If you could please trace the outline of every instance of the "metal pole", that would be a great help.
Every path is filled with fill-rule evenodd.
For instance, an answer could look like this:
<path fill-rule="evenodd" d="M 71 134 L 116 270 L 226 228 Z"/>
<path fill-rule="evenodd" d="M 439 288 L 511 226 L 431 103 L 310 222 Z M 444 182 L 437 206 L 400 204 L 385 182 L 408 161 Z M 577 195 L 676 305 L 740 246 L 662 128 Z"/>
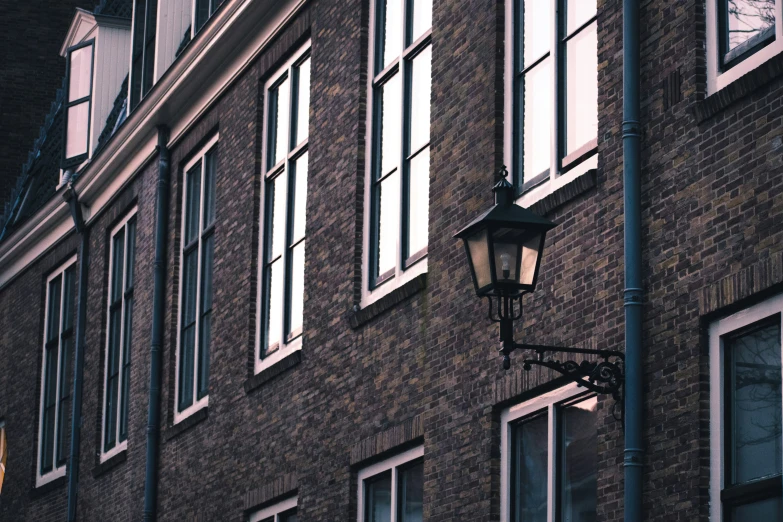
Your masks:
<path fill-rule="evenodd" d="M 166 241 L 168 229 L 168 212 L 170 165 L 170 154 L 167 144 L 170 131 L 164 126 L 158 126 L 158 142 L 159 164 L 157 188 L 155 239 L 154 282 L 150 360 L 150 378 L 145 476 L 144 503 L 143 519 L 150 522 L 156 520 L 157 494 L 157 474 L 158 468 L 160 420 L 161 356 L 164 330 L 165 298 Z"/>
<path fill-rule="evenodd" d="M 644 451 L 642 437 L 643 420 L 642 355 L 642 341 L 641 336 L 643 292 L 642 287 L 641 262 L 640 134 L 639 71 L 639 0 L 623 0 L 623 122 L 622 126 L 624 161 L 624 210 L 625 218 L 624 241 L 625 267 L 625 289 L 624 293 L 626 374 L 625 383 L 624 518 L 625 522 L 642 522 L 642 487 Z"/>
<path fill-rule="evenodd" d="M 74 375 L 72 399 L 71 434 L 68 468 L 67 509 L 67 518 L 68 522 L 76 521 L 80 449 L 80 438 L 82 418 L 82 398 L 84 363 L 88 270 L 89 264 L 89 229 L 84 222 L 78 196 L 69 181 L 64 197 L 70 207 L 76 231 L 80 234 L 78 294 L 77 301 L 77 313 L 75 331 L 76 342 L 74 358 Z"/>

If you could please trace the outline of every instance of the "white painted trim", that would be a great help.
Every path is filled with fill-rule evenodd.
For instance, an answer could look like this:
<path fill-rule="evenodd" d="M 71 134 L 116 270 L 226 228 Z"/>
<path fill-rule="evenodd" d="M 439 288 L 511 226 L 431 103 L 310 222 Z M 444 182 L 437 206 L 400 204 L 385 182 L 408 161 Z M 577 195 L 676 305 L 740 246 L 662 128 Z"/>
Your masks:
<path fill-rule="evenodd" d="M 547 411 L 549 431 L 548 444 L 548 478 L 547 482 L 548 506 L 548 522 L 554 522 L 556 505 L 552 502 L 556 489 L 556 477 L 554 473 L 556 430 L 555 408 L 561 404 L 581 396 L 587 398 L 592 395 L 583 388 L 578 387 L 576 383 L 571 383 L 565 386 L 558 388 L 506 409 L 501 412 L 501 446 L 500 450 L 501 470 L 501 487 L 500 491 L 501 509 L 500 522 L 511 522 L 510 503 L 510 475 L 511 471 L 510 460 L 511 452 L 510 448 L 511 426 L 516 420 L 540 412 Z"/>
<path fill-rule="evenodd" d="M 274 522 L 279 522 L 279 515 L 284 512 L 297 507 L 297 497 L 294 496 L 274 504 L 258 511 L 254 512 L 249 515 L 248 522 L 258 522 L 274 516 Z"/>
<path fill-rule="evenodd" d="M 706 7 L 707 43 L 706 48 L 707 70 L 707 95 L 711 95 L 722 89 L 783 51 L 783 0 L 776 0 L 775 10 L 776 14 L 775 40 L 726 71 L 721 73 L 720 68 L 717 2 L 722 0 L 706 0 Z"/>
<path fill-rule="evenodd" d="M 114 238 L 121 229 L 125 228 L 125 237 L 123 253 L 123 267 L 122 302 L 120 315 L 121 319 L 120 332 L 119 363 L 120 373 L 118 381 L 117 414 L 115 421 L 118 439 L 121 410 L 123 385 L 123 374 L 122 370 L 124 362 L 125 344 L 124 329 L 125 325 L 126 301 L 124 296 L 128 270 L 127 262 L 128 252 L 128 238 L 126 226 L 131 219 L 136 216 L 138 208 L 134 207 L 111 231 L 108 242 L 110 252 L 108 268 L 109 272 L 108 290 L 106 296 L 106 322 L 107 320 L 103 381 L 102 409 L 101 422 L 101 433 L 99 442 L 100 450 L 100 462 L 103 462 L 127 448 L 127 440 L 116 443 L 114 448 L 104 452 L 106 408 L 108 369 L 111 317 L 111 295 L 113 280 Z"/>
<path fill-rule="evenodd" d="M 357 522 L 364 522 L 364 512 L 365 482 L 366 480 L 391 469 L 392 473 L 392 496 L 391 500 L 392 510 L 392 516 L 391 521 L 396 522 L 396 507 L 397 471 L 398 467 L 419 458 L 423 458 L 424 454 L 424 450 L 423 446 L 418 446 L 382 461 L 371 465 L 360 470 L 357 475 Z"/>
<path fill-rule="evenodd" d="M 277 165 L 271 169 L 267 169 L 268 144 L 267 139 L 269 135 L 269 91 L 285 74 L 292 81 L 292 68 L 311 55 L 311 42 L 309 38 L 266 82 L 264 86 L 263 128 L 262 159 L 262 178 L 260 194 L 260 209 L 259 217 L 261 225 L 259 229 L 258 268 L 257 302 L 254 369 L 256 374 L 294 352 L 301 350 L 303 334 L 290 342 L 286 342 L 286 320 L 285 313 L 281 313 L 281 337 L 278 350 L 262 359 L 261 354 L 262 350 L 261 341 L 264 336 L 263 318 L 265 314 L 263 299 L 264 266 L 265 262 L 264 255 L 266 219 L 266 191 L 268 170 L 279 170 Z M 282 175 L 286 176 L 285 191 L 286 217 L 290 202 L 288 196 L 290 170 L 289 165 L 288 153 L 281 163 L 285 163 Z M 287 228 L 290 223 L 286 223 L 283 256 L 281 260 L 284 271 L 288 261 L 288 255 Z M 307 152 L 309 145 L 309 132 L 307 139 L 303 141 L 304 145 L 296 144 L 293 149 L 303 147 Z M 289 134 L 293 124 L 290 108 L 295 100 L 289 99 Z M 277 305 L 285 308 L 285 285 L 282 298 L 277 298 Z M 270 306 L 275 306 L 274 300 Z"/>
<path fill-rule="evenodd" d="M 69 29 L 61 47 L 60 54 L 63 58 L 67 57 L 68 49 L 73 46 L 85 40 L 94 29 L 97 24 L 95 16 L 90 12 L 84 9 L 76 7 L 76 12 L 70 24 Z M 80 29 L 83 24 L 87 26 L 83 35 L 79 36 Z"/>
<path fill-rule="evenodd" d="M 199 365 L 198 354 L 200 337 L 201 317 L 202 256 L 203 246 L 202 242 L 204 211 L 204 195 L 207 187 L 204 179 L 206 168 L 204 161 L 206 154 L 218 144 L 220 134 L 215 134 L 184 167 L 182 177 L 182 214 L 180 236 L 180 242 L 178 254 L 180 260 L 179 281 L 179 303 L 177 321 L 177 337 L 175 357 L 175 371 L 174 424 L 178 423 L 204 407 L 208 406 L 209 394 L 198 400 L 198 379 Z M 178 410 L 179 371 L 182 321 L 184 264 L 183 255 L 183 249 L 185 245 L 185 230 L 187 203 L 187 172 L 198 163 L 202 163 L 200 174 L 201 178 L 200 186 L 198 238 L 197 257 L 196 298 L 195 296 L 196 312 L 194 354 L 193 404 L 182 411 Z M 213 263 L 213 278 L 214 276 L 214 261 Z"/>
<path fill-rule="evenodd" d="M 294 18 L 308 0 L 282 0 L 275 2 L 252 0 L 226 0 L 221 8 L 161 78 L 98 155 L 94 156 L 74 184 L 83 204 L 90 210 L 85 216 L 89 224 L 113 200 L 119 190 L 129 182 L 156 153 L 157 125 L 165 122 L 171 126 L 171 138 L 168 145 L 172 148 L 198 120 L 249 67 L 290 20 Z M 59 190 L 46 205 L 23 223 L 21 227 L 0 243 L 0 289 L 65 236 L 74 227 Z"/>
<path fill-rule="evenodd" d="M 370 260 L 372 225 L 372 206 L 371 202 L 373 179 L 372 165 L 373 157 L 373 132 L 374 94 L 373 83 L 375 78 L 376 16 L 376 8 L 377 0 L 370 0 L 368 69 L 366 90 L 367 88 L 365 176 L 362 254 L 362 275 L 360 307 L 365 308 L 416 277 L 428 271 L 428 255 L 418 261 L 408 268 L 403 270 L 401 237 L 402 239 L 401 220 L 398 221 L 395 275 L 375 288 L 370 289 L 371 273 Z M 402 57 L 406 47 L 406 32 L 402 30 L 399 55 L 399 68 L 395 75 L 401 75 L 404 64 Z M 408 1 L 398 0 L 402 3 L 401 24 L 406 25 Z M 402 187 L 403 179 L 402 175 L 404 164 L 399 164 L 398 169 L 400 180 L 400 197 L 402 202 L 403 194 Z M 401 103 L 404 104 L 405 86 L 401 85 Z M 399 137 L 401 150 L 404 148 L 403 134 Z M 404 125 L 403 111 L 401 106 L 401 130 Z M 404 208 L 400 203 L 400 214 Z M 432 146 L 431 138 L 428 147 Z"/>
<path fill-rule="evenodd" d="M 61 372 L 60 367 L 62 360 L 62 344 L 61 340 L 64 302 L 64 289 L 65 277 L 61 280 L 60 303 L 60 323 L 58 327 L 57 375 L 55 385 L 55 395 L 56 399 L 54 419 L 53 444 L 53 470 L 41 475 L 41 462 L 43 447 L 43 436 L 42 432 L 44 403 L 46 359 L 46 349 L 49 302 L 50 297 L 49 292 L 50 282 L 58 276 L 62 274 L 76 262 L 78 256 L 74 255 L 61 265 L 47 277 L 45 295 L 42 351 L 39 410 L 39 414 L 36 468 L 36 488 L 65 475 L 67 463 L 57 467 L 58 420 L 60 404 L 60 378 Z"/>
<path fill-rule="evenodd" d="M 559 119 L 557 94 L 555 94 L 552 103 L 550 146 L 550 176 L 549 180 L 523 193 L 514 202 L 524 208 L 528 208 L 584 174 L 589 170 L 597 168 L 598 160 L 597 153 L 586 159 L 564 173 L 559 172 L 556 167 L 559 163 L 557 144 Z M 505 4 L 505 20 L 504 107 L 504 163 L 509 173 L 509 181 L 513 180 L 516 167 L 513 160 L 514 142 L 513 137 L 514 127 L 514 63 L 515 23 L 514 8 L 515 0 L 508 0 Z M 561 59 L 559 55 L 558 31 L 554 29 L 559 25 L 558 18 L 557 0 L 549 0 L 551 8 L 550 15 L 552 23 L 550 50 L 550 59 L 552 63 L 550 80 L 553 93 L 558 93 L 558 79 L 556 63 Z"/>
<path fill-rule="evenodd" d="M 753 323 L 776 315 L 780 317 L 783 312 L 783 293 L 724 318 L 711 323 L 709 327 L 710 387 L 710 519 L 715 522 L 720 522 L 722 518 L 722 510 L 721 493 L 724 483 L 724 410 L 723 406 L 724 388 L 724 345 L 723 336 Z M 783 338 L 780 345 L 783 346 Z"/>

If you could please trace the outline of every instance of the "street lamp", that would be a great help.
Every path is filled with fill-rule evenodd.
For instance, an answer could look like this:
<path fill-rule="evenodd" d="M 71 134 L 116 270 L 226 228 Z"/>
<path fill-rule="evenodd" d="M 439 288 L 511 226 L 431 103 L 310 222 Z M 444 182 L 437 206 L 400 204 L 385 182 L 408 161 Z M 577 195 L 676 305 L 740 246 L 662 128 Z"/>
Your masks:
<path fill-rule="evenodd" d="M 489 319 L 499 324 L 503 368 L 510 369 L 510 353 L 518 349 L 526 350 L 528 355 L 523 362 L 523 369 L 530 370 L 534 364 L 555 370 L 580 385 L 597 393 L 610 393 L 618 404 L 622 404 L 621 389 L 624 382 L 624 353 L 612 350 L 598 350 L 531 344 L 515 343 L 513 322 L 522 318 L 522 296 L 535 290 L 544 249 L 546 234 L 555 224 L 514 203 L 514 188 L 506 179 L 507 172 L 505 166 L 497 175 L 498 180 L 494 187 L 495 205 L 483 213 L 453 237 L 463 240 L 477 297 L 489 299 Z M 550 354 L 554 352 L 597 356 L 598 361 L 584 360 L 578 363 L 571 360 L 562 362 Z"/>

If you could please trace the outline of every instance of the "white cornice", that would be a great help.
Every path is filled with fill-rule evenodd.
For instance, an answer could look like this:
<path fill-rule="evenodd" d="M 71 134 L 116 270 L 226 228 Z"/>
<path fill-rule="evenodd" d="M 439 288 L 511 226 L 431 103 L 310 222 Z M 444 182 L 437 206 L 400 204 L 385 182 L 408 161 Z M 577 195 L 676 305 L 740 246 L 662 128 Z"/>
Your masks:
<path fill-rule="evenodd" d="M 168 125 L 171 130 L 170 147 L 177 143 L 181 138 L 251 64 L 288 21 L 295 16 L 308 0 L 228 0 L 165 73 L 101 151 L 82 171 L 74 184 L 82 204 L 88 208 L 87 223 L 93 222 L 114 197 L 155 154 L 157 125 Z M 0 244 L 0 288 L 4 287 L 14 276 L 52 247 L 73 228 L 67 208 L 58 191 L 47 204 Z"/>
<path fill-rule="evenodd" d="M 76 8 L 76 12 L 70 26 L 67 34 L 60 51 L 60 56 L 67 57 L 67 50 L 74 45 L 78 44 L 94 28 L 97 23 L 95 17 L 92 13 L 81 8 Z"/>

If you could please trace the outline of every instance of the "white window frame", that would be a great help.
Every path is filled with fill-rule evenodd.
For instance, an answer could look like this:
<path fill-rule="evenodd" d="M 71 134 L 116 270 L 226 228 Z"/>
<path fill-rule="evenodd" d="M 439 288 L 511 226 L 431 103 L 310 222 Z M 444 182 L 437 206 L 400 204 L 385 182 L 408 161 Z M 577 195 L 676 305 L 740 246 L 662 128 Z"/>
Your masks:
<path fill-rule="evenodd" d="M 775 13 L 776 18 L 775 29 L 775 40 L 764 47 L 751 54 L 745 59 L 725 71 L 720 71 L 718 2 L 724 0 L 706 0 L 707 47 L 706 51 L 707 65 L 707 95 L 714 94 L 783 51 L 783 0 L 776 0 Z"/>
<path fill-rule="evenodd" d="M 552 436 L 556 431 L 556 415 L 555 408 L 576 398 L 588 398 L 596 395 L 573 383 L 564 386 L 503 410 L 501 414 L 501 488 L 500 492 L 501 506 L 500 522 L 511 522 L 510 504 L 511 464 L 511 451 L 510 447 L 512 426 L 517 420 L 547 410 L 548 434 L 548 477 L 547 482 L 548 516 L 549 522 L 554 521 L 557 507 L 553 501 L 557 488 L 557 480 L 556 473 L 552 471 L 555 465 L 557 440 Z"/>
<path fill-rule="evenodd" d="M 396 522 L 397 491 L 398 475 L 398 468 L 417 459 L 424 457 L 424 446 L 418 446 L 379 462 L 373 464 L 360 470 L 357 475 L 357 522 L 364 522 L 364 501 L 366 492 L 365 483 L 366 480 L 391 469 L 392 474 L 391 479 L 391 495 L 392 515 L 391 522 Z"/>
<path fill-rule="evenodd" d="M 783 293 L 711 323 L 709 327 L 710 375 L 710 519 L 715 522 L 720 522 L 723 518 L 723 507 L 721 499 L 721 492 L 724 486 L 724 373 L 724 347 L 723 336 L 759 321 L 777 315 L 783 320 Z M 780 330 L 783 332 L 783 323 Z"/>
<path fill-rule="evenodd" d="M 365 180 L 364 199 L 362 266 L 362 278 L 360 306 L 364 308 L 403 285 L 428 271 L 428 255 L 426 255 L 407 268 L 403 268 L 401 257 L 402 247 L 401 243 L 402 231 L 398 229 L 396 251 L 396 263 L 394 277 L 371 289 L 372 276 L 370 262 L 372 248 L 373 206 L 372 202 L 374 138 L 373 130 L 374 126 L 374 81 L 377 76 L 375 63 L 377 40 L 376 28 L 377 22 L 377 0 L 370 0 L 369 41 L 367 85 L 366 136 Z M 426 39 L 431 38 L 432 26 L 415 41 L 406 46 L 406 34 L 403 30 L 401 41 L 402 46 L 407 49 Z M 401 82 L 401 106 L 405 105 L 405 84 Z M 405 7 L 400 13 L 403 21 L 406 20 L 409 2 L 405 2 Z M 403 69 L 403 59 L 404 49 L 400 49 L 399 68 Z M 406 73 L 400 69 L 397 73 L 404 79 Z M 428 146 L 432 155 L 432 135 Z M 428 44 L 422 44 L 422 49 L 428 45 L 432 48 L 432 41 Z M 404 117 L 400 119 L 401 127 L 405 125 Z M 403 170 L 402 163 L 398 168 L 401 175 Z M 399 211 L 401 215 L 404 210 L 401 205 Z M 403 222 L 400 218 L 399 222 L 400 228 Z M 404 148 L 401 142 L 401 150 Z M 400 191 L 402 197 L 402 185 Z"/>
<path fill-rule="evenodd" d="M 288 511 L 297 507 L 297 497 L 294 496 L 252 513 L 248 516 L 248 522 L 260 522 L 270 517 L 274 517 L 274 522 L 279 522 L 280 515 Z"/>
<path fill-rule="evenodd" d="M 279 348 L 274 352 L 262 358 L 261 356 L 264 350 L 265 329 L 264 320 L 266 311 L 263 298 L 264 288 L 265 240 L 267 213 L 266 202 L 267 172 L 271 169 L 267 168 L 269 125 L 269 92 L 284 75 L 289 74 L 294 66 L 311 56 L 311 41 L 309 38 L 264 84 L 264 135 L 262 149 L 262 170 L 259 238 L 258 261 L 258 277 L 256 326 L 254 368 L 256 374 L 269 367 L 291 354 L 302 349 L 303 333 L 290 341 L 286 342 L 286 316 L 285 309 L 281 315 L 281 336 Z M 299 157 L 309 151 L 309 131 L 307 138 L 301 143 L 294 146 L 280 162 L 295 163 Z M 284 295 L 287 282 L 285 279 L 288 273 L 285 269 L 289 262 L 288 231 L 288 223 L 286 223 L 282 260 L 284 271 Z M 290 204 L 288 191 L 290 184 L 287 178 L 285 199 L 286 204 L 285 213 L 288 214 Z M 290 175 L 287 164 L 283 175 L 287 177 Z M 293 123 L 289 115 L 289 132 Z M 280 306 L 282 304 L 272 302 L 269 306 Z M 285 307 L 286 300 L 284 296 L 282 305 Z M 279 170 L 276 165 L 270 170 Z M 311 61 L 311 80 L 312 78 L 312 59 Z"/>
<path fill-rule="evenodd" d="M 505 5 L 505 16 L 504 113 L 504 162 L 516 191 L 515 171 L 517 167 L 514 163 L 514 117 L 516 109 L 514 102 L 514 81 L 515 77 L 514 58 L 515 33 L 516 29 L 514 8 L 517 0 L 506 0 Z M 550 138 L 550 179 L 519 195 L 515 202 L 526 209 L 593 169 L 597 168 L 598 158 L 597 152 L 561 174 L 555 166 L 560 164 L 558 148 L 552 145 L 558 141 L 559 119 L 552 114 Z M 558 31 L 551 31 L 550 56 L 553 60 L 553 65 L 557 64 L 559 51 Z M 554 27 L 560 23 L 558 10 L 559 0 L 542 0 L 550 2 L 551 7 L 550 18 Z M 553 87 L 553 92 L 557 94 L 558 76 L 558 66 L 552 66 L 550 83 Z M 559 110 L 557 97 L 552 102 L 552 108 L 555 114 Z"/>
<path fill-rule="evenodd" d="M 106 406 L 107 386 L 110 337 L 111 305 L 111 294 L 113 282 L 114 241 L 114 236 L 136 216 L 138 207 L 134 207 L 111 231 L 109 237 L 109 276 L 106 309 L 106 354 L 104 364 L 102 405 L 100 449 L 100 462 L 104 462 L 115 455 L 127 449 L 127 439 L 116 444 L 112 449 L 105 451 Z M 122 404 L 123 383 L 122 378 L 122 369 L 125 362 L 123 355 L 125 351 L 125 327 L 126 299 L 124 293 L 125 282 L 123 282 L 123 292 L 121 309 L 120 334 L 120 345 L 119 349 L 120 359 L 119 365 L 120 369 L 120 378 L 118 384 L 118 405 Z M 127 258 L 128 237 L 126 227 L 123 255 L 123 278 L 126 279 L 128 271 Z M 116 422 L 117 436 L 119 436 L 119 428 L 121 409 L 118 406 Z"/>
<path fill-rule="evenodd" d="M 209 393 L 199 400 L 197 393 L 198 381 L 197 377 L 199 368 L 198 351 L 201 321 L 199 312 L 201 295 L 202 277 L 202 266 L 201 245 L 199 249 L 196 292 L 196 316 L 194 350 L 194 403 L 180 412 L 178 408 L 179 400 L 179 374 L 181 339 L 183 298 L 184 269 L 182 251 L 184 247 L 187 203 L 187 190 L 186 181 L 187 173 L 195 164 L 203 161 L 206 155 L 219 141 L 219 134 L 215 134 L 193 157 L 184 167 L 182 181 L 182 214 L 180 236 L 180 242 L 178 246 L 178 256 L 180 257 L 177 329 L 177 337 L 175 357 L 174 392 L 174 424 L 177 424 L 201 409 L 208 406 L 209 400 Z M 203 231 L 202 227 L 205 184 L 204 179 L 204 170 L 202 166 L 201 177 L 202 175 L 199 215 L 199 228 L 198 232 L 199 238 Z M 213 261 L 213 284 L 214 282 L 214 259 Z M 212 195 L 216 204 L 216 194 Z"/>
<path fill-rule="evenodd" d="M 58 467 L 56 455 L 56 447 L 59 435 L 57 419 L 59 415 L 60 399 L 59 394 L 62 357 L 62 342 L 58 340 L 58 351 L 56 389 L 55 423 L 54 427 L 53 444 L 55 444 L 52 470 L 43 474 L 41 472 L 41 462 L 43 450 L 43 426 L 46 362 L 46 342 L 49 306 L 49 294 L 50 282 L 58 276 L 64 275 L 65 271 L 76 263 L 77 257 L 75 254 L 48 276 L 46 280 L 46 287 L 43 334 L 40 388 L 39 413 L 36 470 L 36 487 L 39 487 L 60 477 L 64 477 L 66 473 L 67 462 Z M 61 324 L 57 328 L 62 329 L 64 301 L 63 287 L 61 288 L 60 317 Z M 64 285 L 64 276 L 60 285 Z M 79 297 L 74 296 L 75 303 Z M 74 287 L 79 287 L 77 282 Z"/>

